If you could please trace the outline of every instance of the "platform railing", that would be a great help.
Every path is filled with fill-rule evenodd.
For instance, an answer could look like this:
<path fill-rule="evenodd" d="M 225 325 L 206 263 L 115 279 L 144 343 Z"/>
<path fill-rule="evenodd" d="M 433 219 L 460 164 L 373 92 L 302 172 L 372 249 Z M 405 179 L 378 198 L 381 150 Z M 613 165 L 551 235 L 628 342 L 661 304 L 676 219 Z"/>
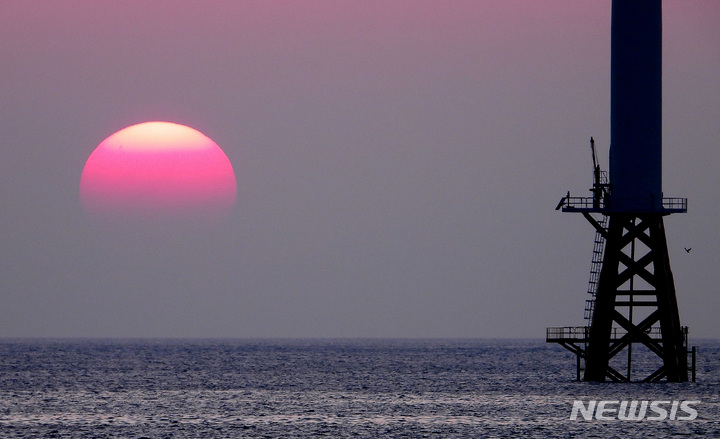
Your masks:
<path fill-rule="evenodd" d="M 687 198 L 669 197 L 664 197 L 662 200 L 662 206 L 664 209 L 676 211 L 679 210 L 686 212 L 687 210 Z"/>
<path fill-rule="evenodd" d="M 562 209 L 563 211 L 590 212 L 605 212 L 609 213 L 613 211 L 612 207 L 609 202 L 605 197 L 586 197 L 572 196 L 568 195 L 563 197 L 557 205 L 556 210 Z M 648 209 L 648 211 L 655 211 L 673 213 L 682 213 L 687 212 L 687 198 L 675 197 L 662 197 L 661 209 Z"/>
<path fill-rule="evenodd" d="M 555 341 L 584 341 L 589 338 L 591 329 L 589 326 L 581 326 L 577 327 L 548 327 L 546 333 L 546 341 L 550 342 Z M 652 327 L 645 331 L 645 332 L 651 339 L 658 340 L 662 339 L 661 327 Z M 616 340 L 621 338 L 628 333 L 625 329 L 613 326 L 611 334 L 611 340 Z M 688 332 L 688 327 L 684 326 L 681 328 L 683 336 L 687 336 Z"/>
<path fill-rule="evenodd" d="M 546 338 L 547 341 L 566 340 L 586 340 L 589 336 L 590 330 L 590 326 L 582 326 L 578 327 L 547 327 Z"/>

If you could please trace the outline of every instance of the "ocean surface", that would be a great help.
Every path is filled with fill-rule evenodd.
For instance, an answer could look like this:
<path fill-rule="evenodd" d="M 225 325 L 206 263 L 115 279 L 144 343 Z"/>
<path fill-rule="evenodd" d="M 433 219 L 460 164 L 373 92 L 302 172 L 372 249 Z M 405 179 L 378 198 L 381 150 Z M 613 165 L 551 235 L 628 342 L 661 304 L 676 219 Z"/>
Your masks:
<path fill-rule="evenodd" d="M 0 438 L 293 438 L 318 437 L 345 438 L 473 438 L 518 437 L 541 438 L 720 437 L 720 342 L 708 340 L 694 343 L 699 346 L 697 383 L 597 384 L 575 382 L 575 357 L 561 347 L 538 340 L 330 340 L 0 340 Z M 583 418 L 569 419 L 574 400 L 633 400 L 696 401 L 697 418 L 693 420 L 588 421 Z"/>

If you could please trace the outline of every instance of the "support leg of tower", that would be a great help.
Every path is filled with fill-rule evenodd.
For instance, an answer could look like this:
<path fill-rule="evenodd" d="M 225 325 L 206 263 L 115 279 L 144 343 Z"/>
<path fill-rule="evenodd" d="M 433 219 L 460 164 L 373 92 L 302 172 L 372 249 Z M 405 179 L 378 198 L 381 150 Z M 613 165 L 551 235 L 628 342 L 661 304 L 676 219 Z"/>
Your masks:
<path fill-rule="evenodd" d="M 680 326 L 678 307 L 670 265 L 662 214 L 637 215 L 616 213 L 611 215 L 606 237 L 604 260 L 599 279 L 594 312 L 589 333 L 584 380 L 601 382 L 609 378 L 615 381 L 628 381 L 632 364 L 628 364 L 628 377 L 623 375 L 610 366 L 610 360 L 621 351 L 634 343 L 643 344 L 660 358 L 661 366 L 645 379 L 653 381 L 665 378 L 672 383 L 688 381 L 687 362 L 686 329 Z M 649 315 L 638 323 L 632 321 L 632 309 L 639 306 L 650 308 Z M 633 286 L 634 278 L 650 286 L 637 292 Z M 651 332 L 653 324 L 659 324 L 660 337 L 651 337 Z M 647 252 L 635 255 L 635 243 L 641 243 Z M 649 301 L 633 301 L 636 295 L 656 298 Z M 618 296 L 628 296 L 630 300 L 618 300 Z M 623 310 L 628 310 L 629 318 L 623 315 Z M 623 331 L 623 336 L 616 335 L 617 330 Z"/>

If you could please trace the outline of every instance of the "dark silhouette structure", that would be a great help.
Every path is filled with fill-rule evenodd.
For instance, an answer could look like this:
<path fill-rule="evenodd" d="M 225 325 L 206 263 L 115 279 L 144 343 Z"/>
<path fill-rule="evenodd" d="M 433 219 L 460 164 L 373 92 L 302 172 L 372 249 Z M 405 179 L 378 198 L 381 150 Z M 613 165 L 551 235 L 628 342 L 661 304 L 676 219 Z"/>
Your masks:
<path fill-rule="evenodd" d="M 568 193 L 557 206 L 562 212 L 580 212 L 596 230 L 585 315 L 589 326 L 548 328 L 547 341 L 561 344 L 576 354 L 578 381 L 584 365 L 584 381 L 602 382 L 608 379 L 619 382 L 636 380 L 633 374 L 633 345 L 641 345 L 642 353 L 658 360 L 641 380 L 652 382 L 663 380 L 670 382 L 688 382 L 688 329 L 681 326 L 675 289 L 670 264 L 663 220 L 668 214 L 687 212 L 687 200 L 683 198 L 664 198 L 662 190 L 661 88 L 662 36 L 661 0 L 612 0 L 611 85 L 611 135 L 609 176 L 599 168 L 594 138 L 591 143 L 593 162 L 592 197 L 573 197 Z M 694 382 L 695 348 L 692 352 L 692 378 Z"/>

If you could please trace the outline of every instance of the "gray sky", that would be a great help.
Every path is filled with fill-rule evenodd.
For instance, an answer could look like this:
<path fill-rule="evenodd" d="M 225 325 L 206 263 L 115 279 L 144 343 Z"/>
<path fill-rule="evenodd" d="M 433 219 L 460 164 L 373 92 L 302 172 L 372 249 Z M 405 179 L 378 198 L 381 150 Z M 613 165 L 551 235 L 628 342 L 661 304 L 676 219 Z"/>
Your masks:
<path fill-rule="evenodd" d="M 0 337 L 544 337 L 545 326 L 582 325 L 594 230 L 581 216 L 552 210 L 567 190 L 583 195 L 591 184 L 590 135 L 595 137 L 605 169 L 610 130 L 610 1 L 543 0 L 380 1 L 103 2 L 0 2 Z M 720 122 L 720 1 L 664 1 L 664 195 L 689 197 L 689 213 L 665 219 L 682 320 L 694 337 L 720 337 L 718 270 L 720 264 L 718 144 Z M 230 158 L 238 178 L 238 202 L 232 218 L 219 226 L 185 225 L 109 226 L 91 222 L 81 209 L 77 187 L 86 158 L 103 139 L 126 126 L 151 120 L 166 120 L 194 127 L 213 139 Z"/>

